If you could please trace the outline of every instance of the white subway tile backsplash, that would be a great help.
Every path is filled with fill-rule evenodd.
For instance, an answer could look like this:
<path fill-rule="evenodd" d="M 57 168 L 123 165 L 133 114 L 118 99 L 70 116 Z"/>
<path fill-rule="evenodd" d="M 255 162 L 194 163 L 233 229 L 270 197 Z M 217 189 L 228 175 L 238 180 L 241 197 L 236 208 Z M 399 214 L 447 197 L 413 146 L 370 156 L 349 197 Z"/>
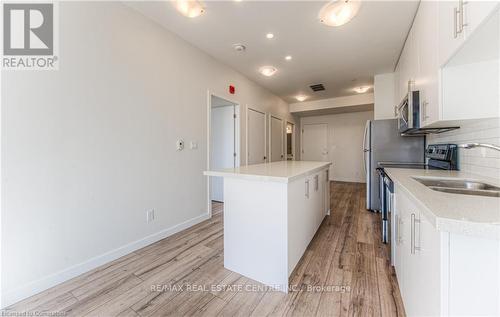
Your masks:
<path fill-rule="evenodd" d="M 429 135 L 428 139 L 428 143 L 453 143 L 457 144 L 479 142 L 500 145 L 500 118 L 464 121 L 460 125 L 460 129 L 440 134 Z M 500 152 L 494 150 L 482 148 L 468 149 L 463 149 L 459 148 L 459 168 L 464 171 L 484 176 L 500 178 Z"/>

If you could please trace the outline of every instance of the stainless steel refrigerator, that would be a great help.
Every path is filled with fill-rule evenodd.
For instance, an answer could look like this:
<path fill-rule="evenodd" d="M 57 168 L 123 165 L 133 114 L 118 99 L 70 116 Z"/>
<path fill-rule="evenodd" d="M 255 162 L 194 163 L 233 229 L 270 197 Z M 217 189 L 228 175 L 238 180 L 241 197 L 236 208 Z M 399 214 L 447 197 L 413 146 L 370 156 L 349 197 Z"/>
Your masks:
<path fill-rule="evenodd" d="M 366 207 L 368 210 L 379 211 L 381 207 L 379 195 L 380 192 L 378 174 L 376 170 L 379 162 L 412 163 L 425 163 L 425 136 L 400 136 L 397 119 L 389 119 L 387 120 L 370 120 L 366 122 L 363 145 L 364 162 L 367 188 L 366 193 Z"/>

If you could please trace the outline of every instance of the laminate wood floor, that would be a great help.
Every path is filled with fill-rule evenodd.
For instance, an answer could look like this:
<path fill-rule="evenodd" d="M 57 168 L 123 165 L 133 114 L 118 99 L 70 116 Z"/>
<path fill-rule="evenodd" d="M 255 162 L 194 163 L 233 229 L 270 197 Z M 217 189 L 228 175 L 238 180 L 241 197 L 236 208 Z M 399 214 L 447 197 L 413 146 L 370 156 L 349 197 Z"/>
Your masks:
<path fill-rule="evenodd" d="M 331 216 L 326 217 L 291 277 L 292 291 L 286 294 L 266 289 L 263 285 L 223 268 L 223 230 L 222 213 L 218 213 L 209 220 L 130 254 L 7 308 L 8 311 L 48 313 L 71 316 L 270 316 L 404 316 L 404 311 L 394 271 L 388 264 L 388 248 L 380 242 L 379 216 L 365 210 L 365 188 L 363 184 L 335 182 L 331 184 Z M 220 211 L 223 207 L 220 203 L 215 206 Z"/>

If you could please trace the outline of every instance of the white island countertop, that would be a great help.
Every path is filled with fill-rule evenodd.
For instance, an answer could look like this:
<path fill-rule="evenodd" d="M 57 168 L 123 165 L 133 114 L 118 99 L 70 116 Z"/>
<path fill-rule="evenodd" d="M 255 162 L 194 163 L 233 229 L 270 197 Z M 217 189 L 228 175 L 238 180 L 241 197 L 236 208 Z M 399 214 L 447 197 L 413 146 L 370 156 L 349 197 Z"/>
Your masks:
<path fill-rule="evenodd" d="M 453 194 L 436 191 L 429 188 L 414 179 L 414 177 L 443 178 L 475 180 L 500 187 L 500 179 L 485 177 L 465 172 L 459 171 L 427 170 L 423 170 L 399 168 L 388 168 L 384 170 L 394 182 L 402 187 L 426 216 L 429 221 L 439 230 L 448 232 L 496 239 L 500 239 L 500 198 L 471 195 Z"/>
<path fill-rule="evenodd" d="M 228 177 L 264 181 L 269 181 L 287 183 L 295 179 L 312 174 L 327 167 L 333 163 L 329 162 L 304 161 L 278 161 L 280 162 L 267 163 L 241 166 L 241 167 L 209 171 L 205 171 L 203 175 L 211 176 Z"/>

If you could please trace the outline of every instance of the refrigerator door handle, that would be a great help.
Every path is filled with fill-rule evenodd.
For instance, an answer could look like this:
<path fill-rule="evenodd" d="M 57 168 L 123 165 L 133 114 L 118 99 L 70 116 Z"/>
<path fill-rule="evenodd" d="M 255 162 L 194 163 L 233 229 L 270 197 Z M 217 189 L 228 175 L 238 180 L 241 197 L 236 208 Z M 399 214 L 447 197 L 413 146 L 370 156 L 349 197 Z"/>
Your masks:
<path fill-rule="evenodd" d="M 367 149 L 366 144 L 368 136 L 368 134 L 370 126 L 370 122 L 369 119 L 366 123 L 365 128 L 363 140 L 363 163 L 365 174 L 365 176 L 368 172 L 367 163 L 367 152 L 371 151 L 369 150 L 371 149 Z"/>
<path fill-rule="evenodd" d="M 366 123 L 365 128 L 363 140 L 363 149 L 366 153 L 367 149 L 366 144 L 368 131 L 370 123 L 369 119 Z"/>

